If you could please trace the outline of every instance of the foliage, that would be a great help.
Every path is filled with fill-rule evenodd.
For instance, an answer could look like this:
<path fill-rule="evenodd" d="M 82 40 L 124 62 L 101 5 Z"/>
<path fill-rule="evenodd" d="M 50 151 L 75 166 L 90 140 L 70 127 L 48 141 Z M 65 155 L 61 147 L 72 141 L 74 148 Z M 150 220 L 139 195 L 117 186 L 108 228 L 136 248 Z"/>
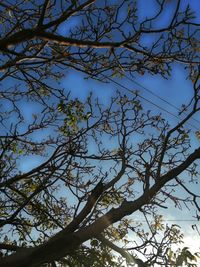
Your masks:
<path fill-rule="evenodd" d="M 183 264 L 184 264 L 189 267 L 197 267 L 197 261 L 199 257 L 199 255 L 198 253 L 194 253 L 194 255 L 190 252 L 188 247 L 184 247 L 183 249 L 180 249 L 175 253 L 171 250 L 168 251 L 168 255 L 167 255 L 169 263 L 175 266 L 183 266 Z"/>
<path fill-rule="evenodd" d="M 1 36 L 0 44 L 2 55 L 0 70 L 4 72 L 7 77 L 27 82 L 29 90 L 33 93 L 36 91 L 43 95 L 49 96 L 52 85 L 50 78 L 58 80 L 65 72 L 66 68 L 71 68 L 82 72 L 96 79 L 105 80 L 106 76 L 121 76 L 127 71 L 132 73 L 136 72 L 142 75 L 146 73 L 159 74 L 165 77 L 171 74 L 171 62 L 180 62 L 186 64 L 190 71 L 190 77 L 195 83 L 197 72 L 195 65 L 199 63 L 199 55 L 198 24 L 195 20 L 195 14 L 186 1 L 156 1 L 150 1 L 153 10 L 145 10 L 146 14 L 141 15 L 140 5 L 146 2 L 122 0 L 117 2 L 109 0 L 100 1 L 90 0 L 82 0 L 72 1 L 68 0 L 56 1 L 49 0 L 39 1 L 15 1 L 10 4 L 8 0 L 0 4 Z M 170 16 L 169 20 L 163 25 L 162 17 Z"/>
<path fill-rule="evenodd" d="M 143 254 L 146 258 L 146 265 L 151 264 L 177 261 L 177 264 L 197 259 L 187 248 L 176 254 L 170 249 L 171 245 L 181 242 L 183 237 L 176 225 L 165 228 L 157 207 L 165 207 L 167 200 L 171 200 L 175 206 L 189 205 L 194 203 L 198 210 L 197 195 L 185 188 L 185 182 L 198 182 L 195 178 L 198 174 L 197 165 L 193 164 L 194 160 L 199 157 L 199 149 L 190 153 L 190 144 L 189 133 L 184 127 L 185 119 L 172 129 L 166 120 L 143 109 L 138 95 L 123 96 L 118 92 L 117 96 L 113 97 L 109 106 L 105 107 L 91 96 L 83 104 L 78 100 L 62 101 L 62 107 L 58 103 L 58 109 L 54 110 L 50 126 L 51 132 L 42 143 L 43 151 L 38 150 L 35 138 L 31 139 L 32 132 L 26 132 L 25 138 L 10 136 L 4 136 L 5 148 L 2 155 L 2 162 L 9 161 L 9 170 L 7 165 L 2 165 L 1 196 L 1 224 L 4 238 L 1 245 L 4 256 L 9 255 L 9 250 L 19 250 L 31 245 L 37 248 L 37 244 L 44 243 L 49 254 L 51 250 L 51 245 L 56 241 L 59 251 L 52 245 L 55 255 L 52 259 L 57 259 L 56 254 L 64 248 L 58 246 L 56 240 L 63 244 L 69 242 L 62 239 L 66 236 L 78 235 L 74 240 L 75 244 L 70 245 L 67 253 L 63 250 L 59 261 L 66 266 L 87 266 L 123 266 L 124 259 L 131 264 L 138 261 L 142 262 L 137 255 L 137 251 Z M 23 173 L 17 172 L 17 165 L 25 156 L 11 145 L 12 157 L 8 145 L 17 140 L 17 145 L 24 148 L 31 161 L 33 151 L 32 144 L 36 146 L 35 153 L 39 153 L 43 160 L 41 164 L 29 171 Z M 139 209 L 148 223 L 149 230 L 133 219 L 123 218 Z M 179 195 L 171 191 L 171 185 L 183 187 L 189 195 L 179 199 Z M 75 250 L 77 238 L 81 240 L 80 244 L 87 240 L 92 240 L 89 244 L 82 245 Z M 115 242 L 123 243 L 127 247 L 131 247 L 131 251 L 119 247 Z M 110 252 L 112 248 L 123 256 L 117 258 Z M 181 176 L 181 172 L 187 172 L 191 179 L 187 180 Z M 132 245 L 132 234 L 139 244 Z M 187 120 L 197 111 L 192 109 Z M 63 127 L 68 124 L 68 132 L 63 132 Z M 69 124 L 70 120 L 76 123 L 76 133 L 73 124 Z M 150 221 L 149 213 L 154 217 L 151 223 Z M 55 232 L 59 232 L 55 237 L 50 238 Z M 9 232 L 4 228 L 9 224 Z M 44 262 L 50 260 L 44 257 Z M 194 159 L 190 162 L 191 154 Z M 115 221 L 119 223 L 114 226 Z"/>
<path fill-rule="evenodd" d="M 199 219 L 199 197 L 192 189 L 192 184 L 198 184 L 200 148 L 193 149 L 191 139 L 194 135 L 186 126 L 189 120 L 199 112 L 199 73 L 198 24 L 190 7 L 181 5 L 181 1 L 155 1 L 154 14 L 142 18 L 138 9 L 139 1 L 97 1 L 93 0 L 83 1 L 29 1 L 17 0 L 0 2 L 1 97 L 0 123 L 1 127 L 0 176 L 0 234 L 1 267 L 77 266 L 114 267 L 130 265 L 147 266 L 169 264 L 195 266 L 199 254 L 192 254 L 188 247 L 175 251 L 173 246 L 182 243 L 183 235 L 177 225 L 166 226 L 162 220 L 161 209 L 165 209 L 172 202 L 176 208 L 187 207 Z M 77 99 L 73 99 L 60 85 L 60 80 L 69 69 L 82 72 L 88 77 L 106 82 L 111 77 L 122 78 L 125 72 L 143 74 L 158 74 L 165 78 L 169 76 L 173 62 L 185 64 L 191 84 L 192 97 L 180 110 L 180 120 L 176 125 L 172 125 L 160 114 L 146 110 L 137 91 L 117 93 L 110 100 L 110 104 L 104 105 L 90 94 L 84 103 Z M 172 16 L 167 24 L 159 28 L 160 16 L 165 15 L 168 8 L 174 9 Z M 144 43 L 147 35 L 153 42 Z M 70 26 L 73 20 L 76 26 Z M 199 139 L 199 130 L 195 134 Z M 139 221 L 145 220 L 145 225 Z"/>

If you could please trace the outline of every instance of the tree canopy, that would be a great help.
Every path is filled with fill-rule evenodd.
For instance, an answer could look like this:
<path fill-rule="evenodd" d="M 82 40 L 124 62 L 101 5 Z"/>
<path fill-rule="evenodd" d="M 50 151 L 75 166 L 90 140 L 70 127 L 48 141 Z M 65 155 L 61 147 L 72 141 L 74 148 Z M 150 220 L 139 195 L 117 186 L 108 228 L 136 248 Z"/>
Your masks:
<path fill-rule="evenodd" d="M 167 209 L 168 201 L 172 202 L 176 208 L 186 207 L 192 210 L 194 216 L 198 221 L 200 217 L 199 196 L 192 185 L 199 185 L 199 175 L 198 164 L 200 157 L 200 147 L 193 144 L 191 140 L 194 134 L 186 125 L 200 111 L 199 98 L 199 25 L 194 12 L 184 1 L 152 1 L 152 8 L 142 13 L 139 7 L 140 1 L 94 1 L 54 0 L 36 1 L 14 0 L 0 2 L 1 37 L 0 42 L 1 99 L 0 122 L 1 126 L 0 177 L 0 263 L 0 267 L 89 266 L 101 267 L 108 266 L 155 266 L 180 266 L 184 263 L 193 267 L 199 254 L 192 254 L 187 246 L 174 252 L 173 245 L 182 242 L 183 235 L 178 225 L 165 226 L 159 209 Z M 169 77 L 174 63 L 184 64 L 191 82 L 191 99 L 180 108 L 180 119 L 174 126 L 160 114 L 147 110 L 138 91 L 118 92 L 111 98 L 109 104 L 103 104 L 91 94 L 83 101 L 71 98 L 69 93 L 59 83 L 69 69 L 81 72 L 87 77 L 105 82 L 116 76 L 121 78 L 126 73 L 131 75 L 148 73 L 165 78 Z M 137 220 L 138 216 L 146 221 L 147 228 Z M 24 162 L 30 166 L 23 170 L 22 166 Z M 27 116 L 24 104 L 29 107 Z M 199 138 L 200 132 L 196 130 L 196 137 Z"/>
<path fill-rule="evenodd" d="M 41 82 L 52 75 L 56 79 L 55 65 L 62 74 L 62 69 L 71 68 L 85 73 L 95 78 L 100 77 L 101 72 L 114 73 L 123 71 L 143 73 L 147 71 L 153 74 L 167 75 L 170 71 L 170 63 L 177 62 L 188 64 L 191 68 L 195 63 L 199 63 L 198 23 L 194 20 L 195 14 L 188 4 L 184 6 L 184 1 L 157 1 L 152 1 L 152 12 L 144 16 L 138 8 L 139 1 L 105 1 L 52 1 L 13 1 L 12 5 L 5 1 L 0 4 L 1 12 L 1 35 L 0 48 L 3 55 L 0 68 L 8 76 L 18 79 L 25 80 L 29 83 Z M 75 26 L 70 22 L 72 18 L 76 21 Z M 165 23 L 164 16 L 169 16 Z"/>

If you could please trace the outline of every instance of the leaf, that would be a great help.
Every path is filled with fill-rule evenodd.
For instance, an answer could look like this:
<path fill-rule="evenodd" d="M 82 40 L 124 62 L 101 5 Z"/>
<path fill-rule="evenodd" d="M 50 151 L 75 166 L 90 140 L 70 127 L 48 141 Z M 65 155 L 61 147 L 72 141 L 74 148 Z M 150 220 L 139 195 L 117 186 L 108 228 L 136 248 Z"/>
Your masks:
<path fill-rule="evenodd" d="M 91 245 L 92 246 L 98 246 L 99 244 L 98 240 L 94 239 L 93 240 L 92 239 L 90 243 Z"/>
<path fill-rule="evenodd" d="M 62 112 L 64 109 L 64 104 L 62 100 L 58 105 L 57 107 L 58 111 Z"/>
<path fill-rule="evenodd" d="M 196 131 L 195 134 L 198 140 L 199 138 L 200 140 L 200 131 Z"/>

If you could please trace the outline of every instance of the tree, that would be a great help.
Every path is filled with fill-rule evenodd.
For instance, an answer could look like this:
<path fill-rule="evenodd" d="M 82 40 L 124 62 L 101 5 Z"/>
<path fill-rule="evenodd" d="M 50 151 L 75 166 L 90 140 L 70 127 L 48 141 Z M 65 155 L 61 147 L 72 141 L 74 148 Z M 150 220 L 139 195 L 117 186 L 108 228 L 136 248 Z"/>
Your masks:
<path fill-rule="evenodd" d="M 137 16 L 137 4 L 130 1 L 123 1 L 113 4 L 109 1 L 94 1 L 16 1 L 11 5 L 6 1 L 0 3 L 1 11 L 1 32 L 0 49 L 2 53 L 0 70 L 3 87 L 1 91 L 1 139 L 0 221 L 2 239 L 0 245 L 2 256 L 0 263 L 1 267 L 50 266 L 122 266 L 124 259 L 131 264 L 142 266 L 149 266 L 153 264 L 180 264 L 197 258 L 185 247 L 176 257 L 170 245 L 180 242 L 182 237 L 180 230 L 176 225 L 164 228 L 159 212 L 159 208 L 166 208 L 167 200 L 171 200 L 178 207 L 182 205 L 193 206 L 194 215 L 199 219 L 199 196 L 189 188 L 188 183 L 198 183 L 198 160 L 200 156 L 200 148 L 192 149 L 190 143 L 191 131 L 187 129 L 187 122 L 199 111 L 198 26 L 189 7 L 184 10 L 179 0 L 176 4 L 165 1 L 155 1 L 156 14 L 143 20 Z M 193 97 L 180 113 L 185 116 L 173 127 L 159 114 L 154 114 L 144 108 L 137 91 L 125 94 L 117 93 L 106 107 L 89 95 L 85 103 L 77 99 L 71 99 L 70 95 L 56 85 L 56 81 L 63 77 L 65 69 L 71 68 L 83 72 L 89 77 L 101 80 L 116 75 L 122 75 L 126 71 L 132 74 L 136 72 L 143 75 L 145 71 L 165 77 L 169 74 L 172 62 L 181 62 L 186 65 L 192 84 Z M 162 28 L 157 27 L 160 15 L 174 5 L 174 12 L 170 21 Z M 61 34 L 60 25 L 67 26 L 73 16 L 78 24 L 67 35 Z M 22 105 L 26 102 L 36 105 L 36 110 L 26 120 Z M 40 162 L 30 170 L 22 172 L 20 166 L 25 161 L 33 161 L 39 158 Z M 134 217 L 138 213 L 143 215 L 149 226 L 149 230 L 143 228 Z M 143 44 L 143 40 L 147 35 L 156 39 L 147 47 Z M 183 189 L 187 195 L 180 197 L 171 187 Z M 129 240 L 129 235 L 137 236 L 138 243 Z M 121 256 L 112 255 L 111 250 L 118 252 Z M 142 252 L 145 259 L 140 258 Z M 126 249 L 121 248 L 126 244 Z"/>
<path fill-rule="evenodd" d="M 48 77 L 58 78 L 63 69 L 70 68 L 83 72 L 94 78 L 102 79 L 101 74 L 106 71 L 108 75 L 126 71 L 133 73 L 138 72 L 142 74 L 148 72 L 165 76 L 170 73 L 170 63 L 175 62 L 187 63 L 190 68 L 199 63 L 198 49 L 198 23 L 194 21 L 195 16 L 189 5 L 185 6 L 180 0 L 170 3 L 170 1 L 153 1 L 153 11 L 150 16 L 143 18 L 137 10 L 137 1 L 122 0 L 117 4 L 107 0 L 98 2 L 94 0 L 82 1 L 13 1 L 12 6 L 6 1 L 0 4 L 1 12 L 1 33 L 0 50 L 3 55 L 1 62 L 0 70 L 4 72 L 4 76 L 27 82 L 33 91 L 42 86 Z M 167 15 L 171 18 L 163 27 L 159 27 L 162 17 Z M 78 26 L 69 28 L 72 17 Z M 171 15 L 166 13 L 169 9 L 173 11 Z M 147 39 L 152 41 L 147 43 Z"/>
<path fill-rule="evenodd" d="M 200 149 L 190 152 L 189 130 L 184 129 L 184 125 L 192 115 L 199 110 L 197 106 L 198 100 L 193 99 L 194 105 L 192 111 L 178 124 L 171 129 L 168 122 L 157 115 L 153 115 L 149 112 L 143 112 L 142 107 L 137 95 L 129 97 L 119 95 L 113 98 L 109 106 L 104 108 L 97 101 L 95 110 L 91 95 L 84 104 L 76 100 L 67 100 L 58 105 L 58 116 L 53 117 L 50 123 L 52 133 L 50 137 L 43 142 L 37 141 L 32 136 L 32 127 L 22 134 L 18 134 L 18 124 L 13 130 L 15 135 L 1 137 L 4 142 L 1 157 L 2 168 L 1 193 L 1 224 L 4 237 L 1 249 L 8 251 L 2 259 L 1 266 L 39 266 L 43 263 L 62 260 L 68 266 L 80 266 L 87 259 L 81 255 L 90 255 L 89 260 L 94 263 L 100 262 L 98 266 L 118 266 L 109 255 L 105 246 L 109 246 L 124 255 L 129 254 L 112 243 L 117 240 L 122 240 L 129 243 L 127 235 L 133 232 L 141 239 L 141 244 L 133 247 L 132 251 L 141 251 L 152 245 L 157 252 L 144 252 L 147 258 L 147 262 L 152 263 L 168 260 L 167 253 L 171 244 L 181 241 L 180 231 L 175 226 L 165 229 L 163 238 L 160 242 L 156 236 L 159 230 L 163 231 L 163 224 L 156 207 L 166 208 L 166 199 L 171 199 L 177 206 L 193 204 L 199 212 L 198 196 L 187 188 L 187 182 L 198 183 L 197 177 L 198 173 L 196 161 L 200 158 Z M 46 160 L 33 169 L 25 173 L 17 173 L 17 166 L 22 158 L 31 153 L 43 155 L 47 153 Z M 127 215 L 133 214 L 139 210 L 147 219 L 149 213 L 153 216 L 153 223 L 149 223 L 151 233 L 146 232 L 132 219 L 126 219 Z M 179 185 L 186 191 L 187 196 L 182 198 L 170 189 Z M 40 124 L 34 122 L 34 126 L 39 128 L 45 125 L 45 113 Z M 180 176 L 183 172 L 189 174 L 184 179 Z M 86 240 L 91 240 L 90 245 L 83 245 Z M 7 235 L 5 225 L 9 225 L 9 232 Z M 17 251 L 9 257 L 9 251 Z M 153 126 L 154 133 L 149 132 Z M 93 144 L 92 149 L 89 144 Z"/>

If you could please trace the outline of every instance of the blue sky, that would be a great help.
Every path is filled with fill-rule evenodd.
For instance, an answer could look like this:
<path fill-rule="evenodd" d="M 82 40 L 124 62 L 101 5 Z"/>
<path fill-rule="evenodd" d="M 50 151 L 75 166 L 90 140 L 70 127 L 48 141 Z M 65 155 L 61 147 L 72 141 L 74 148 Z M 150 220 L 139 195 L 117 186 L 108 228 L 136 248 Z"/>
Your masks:
<path fill-rule="evenodd" d="M 178 65 L 174 67 L 171 77 L 167 80 L 157 76 L 145 75 L 144 76 L 136 75 L 135 80 L 150 90 L 174 105 L 178 108 L 180 108 L 182 104 L 187 103 L 192 96 L 191 89 L 192 84 L 190 80 L 186 79 L 186 73 L 183 67 Z M 65 79 L 64 77 L 62 84 L 69 90 L 72 85 L 71 96 L 75 98 L 77 97 L 84 101 L 91 90 L 94 95 L 98 97 L 102 103 L 107 104 L 112 96 L 114 96 L 117 90 L 124 92 L 124 89 L 111 82 L 107 84 L 92 80 L 85 80 L 83 74 L 73 73 L 69 73 Z M 179 246 L 188 246 L 191 250 L 196 252 L 199 248 L 199 238 L 198 232 L 194 229 L 192 229 L 192 225 L 195 223 L 200 230 L 200 222 L 194 221 L 193 222 L 195 213 L 185 208 L 180 209 L 175 208 L 171 202 L 167 203 L 168 209 L 161 209 L 160 211 L 166 224 L 170 225 L 175 224 L 180 225 L 185 236 L 184 241 L 186 242 Z M 143 88 L 124 78 L 119 80 L 115 79 L 118 82 L 130 89 L 138 90 L 141 95 L 171 112 L 177 115 L 177 110 L 170 106 L 143 90 Z M 163 117 L 168 119 L 169 122 L 173 125 L 177 124 L 177 119 L 152 105 L 143 101 L 144 108 L 160 113 L 161 112 Z M 192 142 L 193 146 L 192 150 L 199 146 L 199 140 L 193 135 Z M 199 191 L 199 185 L 190 185 L 190 189 L 193 189 L 197 194 Z M 133 214 L 133 219 L 143 220 L 145 219 L 138 214 Z M 200 124 L 191 120 L 191 123 L 200 129 Z M 187 125 L 186 129 L 191 129 L 191 125 Z M 180 197 L 184 192 L 179 191 Z M 198 115 L 195 117 L 200 120 L 200 116 Z M 193 133 L 195 132 L 195 129 L 192 129 Z M 144 227 L 146 227 L 144 222 Z"/>
<path fill-rule="evenodd" d="M 156 75 L 152 75 L 146 74 L 142 76 L 136 73 L 134 79 L 141 84 L 160 96 L 165 98 L 179 107 L 182 103 L 186 103 L 191 96 L 191 86 L 192 84 L 190 80 L 186 79 L 187 75 L 188 75 L 183 66 L 177 64 L 173 66 L 172 75 L 167 80 L 160 77 Z M 66 75 L 62 82 L 62 86 L 68 90 L 71 90 L 71 96 L 80 98 L 82 100 L 86 99 L 86 97 L 91 90 L 96 97 L 97 96 L 107 102 L 111 96 L 111 95 L 115 94 L 116 86 L 113 84 L 106 84 L 91 80 L 84 80 L 84 75 L 75 71 L 69 70 Z M 155 14 L 155 11 L 157 11 L 156 1 L 152 0 L 146 1 L 137 1 L 138 12 L 139 20 L 145 19 L 145 18 Z M 172 16 L 174 11 L 175 5 L 178 1 L 167 0 L 167 8 L 164 9 L 163 15 L 158 18 L 159 24 L 155 27 L 162 27 L 167 26 Z M 76 17 L 72 17 L 67 23 L 62 24 L 59 29 L 59 33 L 65 36 L 69 34 L 70 30 L 79 25 L 79 22 Z M 189 4 L 196 13 L 197 18 L 195 20 L 196 22 L 200 21 L 200 14 L 198 10 L 200 11 L 200 1 L 192 0 L 185 0 L 181 2 L 181 8 L 185 8 Z M 140 87 L 139 88 L 125 78 L 118 81 L 129 88 L 134 88 L 139 89 L 142 95 L 148 94 Z M 147 45 L 152 43 L 151 35 L 149 35 L 144 38 L 144 41 Z M 110 0 L 110 3 L 115 3 L 117 0 Z M 168 110 L 171 107 L 167 106 Z M 161 106 L 165 105 L 163 102 Z M 122 13 L 122 19 L 123 17 L 123 11 Z"/>
<path fill-rule="evenodd" d="M 178 108 L 183 104 L 187 103 L 192 96 L 191 89 L 192 84 L 190 80 L 186 79 L 187 74 L 183 66 L 176 64 L 173 68 L 172 75 L 167 79 L 165 79 L 155 75 L 145 74 L 142 76 L 136 73 L 134 79 L 143 86 L 144 86 L 156 94 L 173 104 Z M 98 97 L 100 101 L 105 105 L 109 103 L 110 98 L 119 90 L 123 91 L 124 89 L 111 82 L 109 83 L 104 83 L 86 78 L 83 74 L 70 70 L 68 70 L 60 85 L 65 88 L 66 91 L 71 91 L 71 98 L 78 98 L 83 101 L 87 98 L 88 94 L 92 91 L 94 96 Z M 177 111 L 170 106 L 146 92 L 141 86 L 137 85 L 125 78 L 120 79 L 114 78 L 113 79 L 130 89 L 137 90 L 140 92 L 141 96 L 143 96 L 171 112 L 177 115 Z M 179 218 L 192 218 L 189 210 L 176 211 L 172 206 L 164 215 L 167 218 L 181 219 Z M 143 18 L 154 12 L 152 8 L 152 0 L 147 1 L 138 1 L 139 5 L 139 14 L 140 18 Z M 150 109 L 154 112 L 161 112 L 165 118 L 166 118 L 173 124 L 177 123 L 177 120 L 154 106 L 144 101 L 143 102 L 146 109 Z M 68 24 L 64 24 L 60 29 L 60 34 L 67 35 L 72 27 L 75 27 L 78 23 L 77 19 L 72 18 Z M 160 21 L 162 22 L 158 26 L 163 26 L 168 22 L 174 7 L 174 1 L 169 1 L 169 9 L 164 14 Z M 24 171 L 37 165 L 42 160 L 37 157 L 30 164 L 28 158 L 21 166 L 23 171 Z M 182 1 L 184 6 L 188 3 L 196 10 L 200 10 L 200 1 L 196 0 L 186 1 Z M 27 103 L 23 103 L 24 114 L 28 110 L 32 113 L 32 107 Z M 180 222 L 187 236 L 187 226 L 193 223 L 184 222 Z M 198 146 L 199 139 L 192 139 L 193 146 Z M 200 123 L 192 122 L 200 131 Z M 197 237 L 197 233 L 191 231 L 190 228 L 189 235 L 192 233 Z M 26 118 L 28 123 L 30 117 L 30 112 Z M 145 41 L 148 44 L 151 40 L 147 38 Z M 195 117 L 200 120 L 200 116 L 198 115 Z M 199 229 L 200 225 L 198 221 Z"/>
<path fill-rule="evenodd" d="M 187 74 L 183 66 L 176 64 L 173 68 L 171 76 L 167 79 L 154 75 L 146 74 L 142 76 L 136 73 L 134 79 L 143 86 L 144 86 L 159 96 L 165 99 L 174 105 L 179 108 L 183 104 L 187 103 L 191 97 L 191 86 L 192 84 L 190 80 L 186 79 Z M 104 83 L 90 79 L 86 79 L 84 74 L 71 70 L 67 70 L 65 77 L 61 82 L 61 86 L 65 88 L 66 91 L 71 91 L 71 98 L 78 98 L 83 101 L 87 98 L 88 94 L 92 91 L 94 96 L 98 97 L 100 101 L 106 105 L 117 90 L 124 90 L 112 82 L 108 83 Z M 143 96 L 160 106 L 177 115 L 177 111 L 173 108 L 145 91 L 142 87 L 133 83 L 125 78 L 120 79 L 114 78 L 113 79 L 130 89 L 138 90 L 141 96 Z M 154 14 L 155 10 L 154 9 L 153 0 L 146 1 L 138 1 L 138 6 L 139 18 L 143 19 L 150 15 Z M 158 27 L 164 26 L 168 23 L 172 13 L 173 13 L 175 1 L 168 1 L 168 8 L 162 17 L 160 18 Z M 68 23 L 61 26 L 59 32 L 64 35 L 69 34 L 71 28 L 76 27 L 79 23 L 76 18 L 72 17 Z M 178 120 L 170 116 L 147 102 L 143 101 L 145 108 L 153 110 L 155 112 L 161 112 L 166 119 L 166 116 L 173 125 Z M 31 113 L 34 112 L 33 107 L 31 107 L 29 103 L 23 103 L 22 107 L 28 123 L 31 118 Z M 184 8 L 189 2 L 193 10 L 200 10 L 200 1 L 193 0 L 189 1 L 182 1 Z M 30 165 L 25 164 L 27 169 Z M 148 38 L 144 41 L 148 43 Z M 194 140 L 194 145 L 196 145 L 196 140 Z M 29 109 L 29 113 L 25 112 Z M 199 20 L 200 16 L 196 19 Z M 195 126 L 200 126 L 200 124 Z M 196 116 L 200 118 L 200 116 Z"/>
<path fill-rule="evenodd" d="M 136 81 L 150 90 L 154 93 L 163 98 L 177 107 L 180 108 L 182 104 L 188 103 L 192 96 L 192 82 L 187 77 L 187 72 L 182 65 L 177 64 L 173 66 L 172 76 L 167 79 L 165 79 L 155 75 L 154 76 L 147 74 L 143 76 L 136 74 L 134 78 Z M 101 101 L 105 104 L 109 101 L 110 97 L 115 94 L 116 90 L 124 90 L 124 89 L 111 82 L 108 85 L 97 81 L 89 80 L 84 80 L 84 75 L 70 71 L 63 80 L 62 85 L 71 91 L 71 96 L 79 98 L 84 101 L 91 90 L 95 96 L 99 97 Z M 173 209 L 175 208 L 169 203 L 169 210 L 163 210 L 163 215 L 165 219 L 183 220 L 176 223 L 181 225 L 186 236 L 186 245 L 191 246 L 191 235 L 193 236 L 196 249 L 198 249 L 197 241 L 199 237 L 197 232 L 194 231 L 191 227 L 194 222 L 183 221 L 185 219 L 195 219 L 191 216 L 195 214 L 186 209 L 182 210 Z M 140 94 L 158 105 L 177 115 L 177 110 L 146 92 L 143 88 L 124 78 L 116 80 L 130 89 L 139 90 Z M 140 17 L 143 18 L 148 14 L 146 13 L 153 14 L 152 5 L 152 1 L 138 1 Z M 143 101 L 145 108 L 153 110 L 155 112 L 162 112 L 163 117 L 168 119 L 173 126 L 178 120 L 152 105 Z M 169 20 L 174 8 L 174 1 L 169 1 L 169 9 L 164 13 L 158 26 L 164 26 Z M 186 1 L 182 1 L 182 6 L 186 6 L 188 2 L 195 11 L 200 11 L 200 1 L 192 0 L 194 1 Z M 192 143 L 194 147 L 198 147 L 199 140 L 193 135 Z M 195 125 L 200 131 L 200 123 L 191 120 L 191 124 Z M 72 27 L 77 25 L 77 21 L 72 19 L 71 22 Z M 147 38 L 145 41 L 148 45 L 152 40 Z M 198 114 L 194 117 L 200 121 L 200 115 Z M 68 32 L 70 28 L 65 28 L 64 33 Z M 196 225 L 200 228 L 200 223 L 196 221 Z M 191 129 L 191 125 L 187 125 L 187 129 Z M 196 21 L 200 21 L 200 16 L 199 16 Z M 195 189 L 198 193 L 199 188 Z M 193 133 L 196 129 L 192 129 Z M 171 222 L 172 224 L 177 222 Z"/>

